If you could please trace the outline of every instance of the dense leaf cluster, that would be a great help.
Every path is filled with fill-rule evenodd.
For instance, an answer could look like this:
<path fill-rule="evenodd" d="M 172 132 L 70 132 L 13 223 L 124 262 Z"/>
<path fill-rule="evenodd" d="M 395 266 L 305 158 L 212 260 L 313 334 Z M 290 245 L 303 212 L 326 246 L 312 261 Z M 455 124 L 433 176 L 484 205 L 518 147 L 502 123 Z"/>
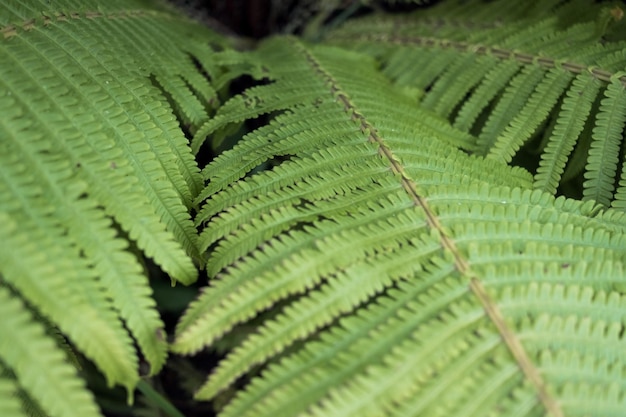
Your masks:
<path fill-rule="evenodd" d="M 446 1 L 412 14 L 370 16 L 349 20 L 315 43 L 291 36 L 273 36 L 245 52 L 168 8 L 139 1 L 64 1 L 10 0 L 0 5 L 0 415 L 98 416 L 102 414 L 72 361 L 75 353 L 91 361 L 111 385 L 123 385 L 131 395 L 140 380 L 140 361 L 148 363 L 150 376 L 162 371 L 168 352 L 187 355 L 219 347 L 227 352 L 195 395 L 198 400 L 212 400 L 223 417 L 297 416 L 618 416 L 626 407 L 624 328 L 626 321 L 626 174 L 624 134 L 626 115 L 626 33 L 621 6 L 583 1 L 512 2 Z M 177 283 L 192 284 L 206 270 L 209 284 L 183 313 L 169 341 L 149 284 L 148 257 Z M 237 94 L 230 94 L 229 85 L 243 74 L 259 82 Z M 196 162 L 217 149 L 219 155 L 203 168 Z"/>

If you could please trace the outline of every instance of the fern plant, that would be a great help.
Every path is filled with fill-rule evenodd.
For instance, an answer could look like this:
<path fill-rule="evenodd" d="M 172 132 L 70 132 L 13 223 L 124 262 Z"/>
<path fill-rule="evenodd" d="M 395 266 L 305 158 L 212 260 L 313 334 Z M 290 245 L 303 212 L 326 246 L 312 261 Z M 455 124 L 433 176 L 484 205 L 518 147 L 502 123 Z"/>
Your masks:
<path fill-rule="evenodd" d="M 46 334 L 46 328 L 60 330 L 76 349 L 97 365 L 110 384 L 122 384 L 131 394 L 139 379 L 139 355 L 149 364 L 149 374 L 159 373 L 167 357 L 167 342 L 163 324 L 156 309 L 141 257 L 150 257 L 177 282 L 190 283 L 196 279 L 201 258 L 189 207 L 202 186 L 201 175 L 176 116 L 189 125 L 206 120 L 216 94 L 198 66 L 211 52 L 207 41 L 221 43 L 218 36 L 194 26 L 168 8 L 150 6 L 138 1 L 86 2 L 9 1 L 0 4 L 0 243 L 0 318 L 0 378 L 3 390 L 0 402 L 8 410 L 1 415 L 22 415 L 12 392 L 22 391 L 51 416 L 94 416 L 100 414 L 57 342 Z"/>
<path fill-rule="evenodd" d="M 197 393 L 199 399 L 215 398 L 247 374 L 253 379 L 223 408 L 222 416 L 533 415 L 618 415 L 624 408 L 623 357 L 604 350 L 621 343 L 625 243 L 623 212 L 601 209 L 609 203 L 619 208 L 623 189 L 613 195 L 611 186 L 619 177 L 606 166 L 619 165 L 624 113 L 622 76 L 624 44 L 619 40 L 599 44 L 595 23 L 572 13 L 579 3 L 552 10 L 551 14 L 524 11 L 524 21 L 513 7 L 494 29 L 476 30 L 503 8 L 503 3 L 446 4 L 411 17 L 376 16 L 350 22 L 326 38 L 340 49 L 283 38 L 268 40 L 246 58 L 271 81 L 226 102 L 198 132 L 192 145 L 197 150 L 206 135 L 221 138 L 232 124 L 272 113 L 271 123 L 251 133 L 203 170 L 208 185 L 198 198 L 201 250 L 210 252 L 207 267 L 212 282 L 179 322 L 173 347 L 177 353 L 191 354 L 225 337 L 234 337 L 233 347 Z M 598 185 L 585 185 L 583 202 L 554 197 L 566 162 L 586 123 L 590 152 L 579 142 L 578 159 L 588 159 L 585 175 Z M 534 174 L 507 164 L 543 121 L 539 167 Z M 455 24 L 446 32 L 448 19 L 463 23 L 466 15 L 480 20 L 463 31 Z M 513 49 L 529 44 L 528 51 L 509 53 L 491 42 L 501 40 Z M 469 33 L 487 45 L 458 43 Z M 252 320 L 254 330 L 235 337 L 242 325 Z M 571 47 L 553 50 L 576 33 Z M 615 305 L 614 313 L 600 313 L 599 306 Z M 367 51 L 376 61 L 345 49 Z M 615 386 L 612 396 L 597 396 Z M 593 150 L 603 148 L 610 160 Z M 549 112 L 560 99 L 560 111 Z M 499 89 L 491 84 L 499 76 Z"/>
<path fill-rule="evenodd" d="M 113 383 L 133 389 L 138 382 L 137 354 L 146 358 L 154 375 L 162 368 L 168 346 L 142 266 L 142 257 L 150 257 L 174 280 L 190 284 L 202 268 L 209 276 L 208 285 L 179 320 L 169 350 L 186 355 L 226 345 L 227 353 L 195 395 L 198 400 L 214 400 L 220 416 L 620 416 L 626 408 L 624 357 L 626 229 L 624 147 L 626 33 L 618 6 L 579 1 L 510 6 L 511 2 L 445 2 L 407 16 L 376 15 L 350 20 L 315 43 L 288 36 L 270 38 L 249 51 L 234 51 L 226 40 L 192 24 L 167 8 L 136 2 L 53 6 L 33 0 L 6 3 L 0 13 L 2 30 L 0 75 L 2 115 L 0 228 L 3 245 L 0 261 L 0 413 L 27 415 L 21 397 L 53 416 L 98 415 L 98 411 L 69 362 L 56 328 Z M 260 83 L 221 102 L 229 82 L 245 73 Z M 200 171 L 191 154 L 203 156 L 210 149 L 224 150 Z M 245 122 L 268 120 L 238 140 Z M 105 36 L 116 49 L 113 55 L 102 46 Z"/>
<path fill-rule="evenodd" d="M 623 165 L 622 136 L 626 108 L 624 43 L 626 35 L 622 8 L 617 4 L 574 2 L 519 3 L 511 7 L 495 2 L 479 6 L 480 2 L 468 2 L 460 7 L 453 2 L 445 2 L 412 18 L 383 16 L 354 20 L 333 33 L 329 38 L 334 43 L 371 54 L 383 62 L 383 72 L 396 83 L 420 96 L 420 105 L 448 119 L 453 126 L 473 134 L 473 142 L 467 143 L 464 148 L 491 159 L 511 162 L 514 157 L 529 160 L 529 168 L 534 171 L 534 187 L 554 194 L 558 187 L 575 195 L 582 190 L 583 200 L 595 200 L 603 205 L 624 208 L 626 176 Z"/>

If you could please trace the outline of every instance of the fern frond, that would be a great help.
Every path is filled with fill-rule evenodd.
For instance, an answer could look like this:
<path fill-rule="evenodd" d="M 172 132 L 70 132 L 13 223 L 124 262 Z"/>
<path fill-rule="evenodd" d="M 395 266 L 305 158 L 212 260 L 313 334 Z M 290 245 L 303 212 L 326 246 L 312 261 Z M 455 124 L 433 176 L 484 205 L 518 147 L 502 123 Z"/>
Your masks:
<path fill-rule="evenodd" d="M 10 137 L 18 137 L 27 126 L 12 125 L 14 119 L 22 115 L 20 111 L 34 114 L 33 123 L 28 127 L 33 133 L 57 136 L 61 128 L 66 130 L 59 137 L 59 149 L 89 180 L 93 194 L 149 255 L 155 257 L 171 275 L 187 282 L 195 275 L 191 262 L 180 262 L 184 257 L 175 246 L 182 245 L 190 255 L 195 256 L 194 228 L 184 206 L 176 203 L 179 199 L 173 185 L 184 191 L 185 182 L 180 175 L 170 177 L 178 169 L 170 149 L 179 134 L 163 120 L 164 105 L 139 77 L 130 78 L 115 65 L 93 58 L 99 49 L 96 37 L 75 37 L 68 33 L 64 22 L 59 22 L 57 30 L 23 32 L 29 36 L 12 36 L 3 41 L 3 56 L 9 65 L 3 67 L 3 87 L 12 93 L 5 97 L 3 108 L 13 107 L 14 117 L 7 120 L 5 125 Z M 162 225 L 166 225 L 172 235 L 166 248 L 158 247 L 155 242 L 167 241 Z M 85 21 L 77 18 L 75 31 L 83 32 L 91 30 Z M 61 118 L 49 120 L 41 116 L 56 108 Z M 83 123 L 77 126 L 61 127 L 67 117 Z M 131 113 L 121 110 L 121 103 L 136 109 Z M 129 182 L 125 177 L 132 174 L 138 180 Z M 60 73 L 55 67 L 67 69 L 67 73 Z M 81 62 L 81 66 L 71 65 L 75 60 Z M 175 140 L 168 144 L 166 135 Z M 51 45 L 39 48 L 29 45 Z M 170 166 L 166 172 L 162 166 Z M 26 62 L 35 64 L 26 66 Z"/>
<path fill-rule="evenodd" d="M 297 106 L 310 105 L 322 117 L 334 112 L 336 116 L 328 119 L 328 127 L 322 130 L 316 117 L 301 120 L 284 130 L 283 125 L 301 113 L 287 113 L 278 117 L 270 126 L 253 133 L 248 140 L 218 158 L 204 170 L 215 173 L 203 195 L 221 189 L 224 179 L 234 181 L 266 160 L 262 155 L 273 151 L 276 155 L 293 154 L 303 156 L 271 171 L 252 177 L 247 181 L 232 184 L 232 189 L 214 195 L 198 214 L 196 222 L 203 222 L 215 216 L 200 237 L 204 249 L 223 237 L 221 244 L 212 254 L 207 269 L 214 275 L 225 265 L 244 255 L 264 240 L 299 223 L 311 221 L 327 214 L 332 205 L 325 204 L 324 200 L 335 194 L 349 193 L 357 195 L 364 191 L 376 192 L 378 186 L 382 185 L 390 170 L 377 155 L 378 149 L 373 145 L 356 146 L 356 141 L 362 141 L 363 127 L 345 118 L 345 110 L 335 102 L 326 100 L 327 88 L 318 82 L 316 87 Z M 424 115 L 424 124 L 418 126 L 408 118 L 401 117 L 403 112 L 410 114 L 411 104 L 407 101 L 403 104 L 396 99 L 392 105 L 396 110 L 393 127 L 381 120 L 380 126 L 381 132 L 394 131 L 390 137 L 398 151 L 406 159 L 408 172 L 432 172 L 432 181 L 445 183 L 449 169 L 443 161 L 449 158 L 454 149 L 443 147 L 434 141 L 427 141 L 421 149 L 402 143 L 403 135 L 419 131 L 428 136 L 446 137 L 444 133 L 455 132 L 447 128 L 442 132 L 429 129 L 428 113 Z M 481 169 L 481 161 L 470 159 L 464 160 L 467 174 L 477 175 L 486 180 L 499 182 L 503 177 L 495 171 Z M 298 56 L 289 52 L 277 62 L 291 59 L 286 67 L 295 74 L 307 74 L 300 70 L 303 64 L 291 62 Z M 507 181 L 517 177 L 516 185 L 528 184 L 528 177 L 519 170 L 507 176 Z M 388 105 L 383 97 L 394 100 L 382 87 L 375 91 L 379 107 Z M 209 340 L 211 332 L 200 331 L 188 337 L 196 342 Z M 295 210 L 286 208 L 280 212 L 272 212 L 276 206 L 295 206 L 309 202 L 315 204 Z M 258 87 L 252 90 L 272 94 L 281 84 L 279 79 L 276 84 L 266 88 Z M 258 219 L 245 234 L 235 233 L 241 224 L 251 222 Z M 310 148 L 323 145 L 329 147 L 329 151 L 308 153 Z M 227 104 L 218 111 L 218 118 L 222 111 L 232 114 L 232 108 Z M 366 107 L 375 104 L 369 97 L 363 97 Z M 341 212 L 349 208 L 340 204 L 333 209 Z M 251 100 L 260 101 L 248 91 L 245 96 Z M 255 158 L 252 163 L 232 163 L 251 158 Z M 238 166 L 238 172 L 232 175 L 228 167 Z M 373 85 L 384 84 L 384 80 L 378 78 Z M 236 313 L 245 316 L 249 314 L 241 310 Z M 211 326 L 214 331 L 220 333 L 219 327 Z M 363 204 L 367 205 L 367 196 L 363 196 Z M 333 165 L 343 167 L 339 170 L 332 169 Z M 281 225 L 277 228 L 275 219 L 279 219 Z M 339 125 L 341 114 L 345 121 Z M 251 148 L 258 151 L 254 154 L 250 153 Z M 348 73 L 343 75 L 349 83 Z M 299 184 L 296 189 L 290 184 Z"/>
<path fill-rule="evenodd" d="M 198 126 L 206 122 L 208 118 L 207 110 L 200 100 L 195 96 L 190 88 L 180 76 L 173 75 L 160 76 L 155 79 L 166 92 L 172 96 L 172 101 L 177 111 L 180 115 L 180 119 L 189 126 Z M 208 102 L 211 98 L 202 97 Z"/>
<path fill-rule="evenodd" d="M 110 383 L 121 383 L 130 388 L 137 380 L 137 358 L 132 346 L 132 341 L 114 311 L 104 287 L 97 281 L 93 270 L 89 269 L 88 264 L 78 256 L 76 246 L 62 236 L 62 230 L 52 224 L 44 224 L 51 221 L 50 216 L 41 215 L 42 228 L 38 230 L 36 220 L 18 216 L 13 217 L 3 216 L 5 221 L 0 235 L 7 246 L 0 255 L 4 280 L 13 286 L 31 303 L 39 308 L 42 314 L 58 325 L 76 344 L 86 355 L 100 366 Z M 30 233 L 18 233 L 17 224 L 28 228 Z M 3 194 L 12 197 L 9 187 L 2 187 Z M 35 205 L 41 206 L 41 201 L 34 201 Z"/>
<path fill-rule="evenodd" d="M 505 86 L 519 70 L 519 64 L 513 61 L 505 61 L 497 64 L 486 73 L 483 79 L 473 92 L 468 100 L 463 103 L 454 121 L 454 126 L 463 130 L 469 130 L 475 123 L 481 113 Z"/>
<path fill-rule="evenodd" d="M 279 113 L 266 125 L 250 133 L 203 170 L 210 183 L 200 196 L 206 199 L 195 220 L 204 226 L 200 246 L 209 252 L 207 270 L 214 278 L 178 323 L 173 350 L 188 355 L 214 343 L 253 319 L 256 330 L 234 345 L 196 394 L 199 399 L 213 399 L 245 375 L 253 379 L 223 410 L 222 416 L 265 416 L 486 415 L 499 409 L 547 413 L 562 416 L 575 405 L 564 391 L 569 386 L 543 362 L 547 354 L 579 356 L 593 364 L 606 355 L 582 329 L 571 348 L 564 343 L 572 329 L 560 323 L 572 315 L 597 327 L 600 340 L 610 344 L 622 314 L 612 318 L 608 312 L 624 302 L 619 292 L 625 282 L 626 226 L 622 213 L 601 210 L 597 204 L 557 198 L 533 188 L 529 172 L 457 150 L 471 141 L 391 87 L 370 58 L 339 49 L 301 44 L 293 38 L 275 38 L 260 45 L 271 84 L 250 89 L 225 104 L 201 131 L 218 133 L 229 125 L 265 113 Z M 556 68 L 547 77 L 561 80 L 547 105 L 539 103 L 545 87 L 528 90 L 533 99 L 519 104 L 526 121 L 555 104 L 573 76 Z M 583 308 L 574 300 L 581 291 L 599 304 Z M 525 68 L 520 73 L 537 73 L 536 82 L 546 84 L 545 71 Z M 618 397 L 606 399 L 600 407 L 610 410 L 620 406 Z M 552 302 L 533 301 L 539 288 Z M 555 339 L 547 338 L 542 326 L 549 322 Z M 584 383 L 582 376 L 576 376 L 573 385 Z M 588 393 L 584 401 L 595 401 Z"/>
<path fill-rule="evenodd" d="M 610 204 L 613 195 L 615 176 L 620 155 L 619 148 L 623 138 L 623 131 L 626 120 L 626 88 L 617 78 L 608 85 L 601 103 L 595 126 L 593 130 L 593 138 L 586 167 L 585 178 L 583 193 L 585 198 L 597 201 L 606 206 Z"/>
<path fill-rule="evenodd" d="M 490 113 L 480 134 L 478 140 L 478 149 L 481 154 L 488 154 L 488 151 L 494 148 L 497 140 L 511 123 L 516 115 L 520 113 L 525 103 L 531 95 L 534 89 L 540 82 L 543 76 L 543 72 L 539 69 L 534 67 L 525 67 L 511 81 L 509 85 L 504 92 L 495 109 Z M 506 161 L 506 158 L 502 158 L 501 161 Z"/>
<path fill-rule="evenodd" d="M 571 80 L 571 74 L 558 69 L 549 71 L 540 83 L 536 85 L 535 90 L 526 103 L 520 110 L 519 114 L 512 120 L 502 134 L 497 139 L 493 146 L 487 155 L 488 157 L 509 162 L 517 151 L 531 136 L 535 131 L 539 125 L 548 115 L 550 111 Z"/>
<path fill-rule="evenodd" d="M 608 7 L 587 1 L 546 2 L 513 6 L 503 0 L 487 4 L 479 1 L 462 3 L 450 1 L 415 13 L 409 17 L 377 14 L 348 22 L 327 36 L 329 42 L 368 53 L 379 61 L 384 73 L 397 85 L 422 91 L 420 105 L 433 110 L 453 123 L 455 127 L 478 136 L 477 146 L 465 148 L 534 170 L 538 164 L 526 154 L 533 153 L 538 133 L 544 123 L 558 127 L 539 143 L 540 162 L 534 186 L 554 193 L 561 192 L 570 185 L 587 180 L 587 198 L 596 198 L 608 207 L 614 201 L 613 188 L 617 180 L 616 165 L 623 165 L 623 156 L 615 163 L 615 135 L 613 145 L 605 149 L 611 154 L 603 175 L 598 173 L 598 156 L 581 153 L 588 149 L 585 142 L 571 155 L 571 150 L 578 140 L 586 141 L 587 135 L 578 136 L 580 128 L 594 122 L 597 113 L 585 109 L 602 98 L 605 87 L 613 83 L 626 85 L 626 77 L 622 76 L 626 44 L 612 34 L 623 30 L 624 22 L 620 20 L 621 6 Z M 597 87 L 587 91 L 576 112 L 572 113 L 572 100 L 580 91 L 580 85 L 569 80 L 588 73 Z M 590 142 L 595 155 L 606 145 L 597 133 Z M 619 118 L 608 121 L 615 133 L 623 133 Z M 577 160 L 565 176 L 561 175 L 570 155 Z M 581 158 L 585 169 L 580 172 Z M 559 161 L 555 160 L 555 152 L 559 153 Z M 611 29 L 601 26 L 608 22 Z"/>
<path fill-rule="evenodd" d="M 426 107 L 447 118 L 449 117 L 455 108 L 466 94 L 484 77 L 484 67 L 491 67 L 498 62 L 494 57 L 483 57 L 483 59 L 477 61 L 472 54 L 466 54 L 465 58 L 455 60 L 445 73 L 440 76 L 437 82 L 425 97 L 421 104 Z"/>
<path fill-rule="evenodd" d="M 17 298 L 12 296 L 4 287 L 0 285 L 0 314 L 3 318 L 0 322 L 0 334 L 9 336 L 0 338 L 0 355 L 5 366 L 14 372 L 26 392 L 53 416 L 101 416 L 92 397 L 76 374 L 75 369 L 68 363 L 64 354 L 53 342 L 50 338 L 46 337 L 42 326 L 32 320 L 25 307 Z M 1 397 L 3 406 L 10 405 L 10 401 L 5 401 L 5 397 Z"/>
<path fill-rule="evenodd" d="M 6 371 L 2 363 L 0 361 L 0 398 L 3 398 L 0 402 L 0 411 L 1 415 L 9 417 L 26 417 L 29 415 L 22 411 L 22 408 L 18 396 L 19 387 L 14 377 L 10 377 Z"/>
<path fill-rule="evenodd" d="M 560 181 L 567 159 L 583 129 L 585 121 L 591 111 L 592 104 L 600 87 L 599 82 L 589 74 L 582 73 L 574 79 L 572 87 L 566 93 L 554 130 L 542 156 L 539 167 L 535 176 L 535 187 L 554 194 Z"/>
<path fill-rule="evenodd" d="M 17 391 L 13 394 L 19 399 L 21 405 L 21 409 L 24 414 L 29 417 L 49 417 L 45 412 L 44 413 L 38 403 L 33 400 L 24 390 L 18 387 Z M 4 368 L 0 365 L 0 375 L 7 376 L 14 380 L 16 379 L 15 375 L 8 369 Z"/>
<path fill-rule="evenodd" d="M 84 192 L 84 186 L 73 180 L 70 164 L 50 158 L 34 157 L 46 147 L 42 140 L 29 142 L 16 142 L 10 147 L 4 149 L 0 158 L 7 174 L 11 173 L 10 167 L 16 163 L 10 159 L 19 159 L 30 168 L 30 173 L 16 172 L 9 183 L 18 183 L 29 176 L 32 184 L 38 177 L 41 190 L 45 190 L 38 199 L 23 201 L 34 212 L 33 217 L 41 219 L 48 217 L 46 213 L 36 213 L 37 208 L 41 206 L 41 198 L 55 207 L 55 218 L 62 220 L 75 245 L 79 246 L 110 293 L 110 298 L 122 317 L 142 348 L 144 355 L 155 371 L 162 366 L 166 353 L 166 346 L 163 340 L 159 340 L 157 333 L 164 327 L 154 309 L 154 302 L 150 297 L 151 292 L 141 266 L 135 257 L 127 252 L 128 243 L 116 237 L 116 232 L 102 210 L 95 207 L 96 202 L 85 199 L 71 200 L 68 189 L 77 195 Z M 3 207 L 8 208 L 12 195 L 8 193 Z M 27 181 L 18 187 L 26 187 Z M 20 209 L 19 205 L 14 209 Z"/>
<path fill-rule="evenodd" d="M 224 44 L 223 40 L 166 8 L 139 1 L 63 1 L 11 0 L 0 4 L 0 113 L 0 201 L 1 233 L 0 274 L 8 286 L 40 317 L 59 328 L 77 350 L 94 362 L 110 384 L 121 384 L 128 389 L 130 399 L 139 377 L 138 354 L 148 362 L 152 374 L 159 372 L 167 357 L 167 343 L 143 264 L 144 256 L 152 258 L 175 282 L 192 283 L 199 273 L 193 261 L 199 261 L 198 235 L 189 211 L 204 182 L 180 123 L 191 132 L 207 120 L 212 104 L 201 104 L 217 100 L 215 91 L 197 61 L 207 62 L 213 54 L 207 43 Z M 17 373 L 3 351 L 0 360 L 15 372 L 18 384 L 32 396 L 32 390 L 53 391 L 33 383 L 32 374 L 46 366 L 36 362 Z M 44 413 L 62 416 L 74 414 L 57 411 L 49 400 L 39 402 Z M 10 340 L 13 335 L 0 330 L 0 341 Z M 77 393 L 87 394 L 84 388 L 76 388 Z M 50 386 L 59 383 L 50 378 Z"/>

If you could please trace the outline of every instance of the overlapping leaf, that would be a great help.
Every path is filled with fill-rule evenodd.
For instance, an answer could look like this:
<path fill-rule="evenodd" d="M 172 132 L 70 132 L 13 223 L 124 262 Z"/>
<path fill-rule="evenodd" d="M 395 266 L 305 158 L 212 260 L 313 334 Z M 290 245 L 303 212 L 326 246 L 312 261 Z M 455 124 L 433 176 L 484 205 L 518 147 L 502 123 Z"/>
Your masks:
<path fill-rule="evenodd" d="M 625 157 L 617 150 L 624 145 L 623 92 L 626 88 L 624 54 L 626 50 L 624 5 L 600 4 L 584 1 L 552 2 L 513 5 L 504 1 L 485 3 L 481 1 L 460 2 L 448 1 L 409 16 L 377 15 L 353 20 L 328 35 L 328 42 L 369 53 L 378 59 L 385 73 L 396 83 L 419 97 L 422 106 L 434 110 L 458 128 L 476 135 L 476 142 L 465 144 L 466 149 L 526 168 L 535 175 L 535 188 L 579 198 L 581 183 L 585 198 L 594 200 L 606 206 L 622 207 L 623 195 L 615 189 Z"/>
<path fill-rule="evenodd" d="M 149 257 L 176 281 L 191 283 L 196 279 L 199 256 L 197 233 L 188 210 L 202 185 L 201 175 L 174 111 L 190 131 L 207 120 L 215 94 L 205 75 L 193 60 L 211 60 L 207 40 L 217 38 L 166 8 L 148 7 L 142 2 L 127 2 L 7 0 L 0 5 L 0 209 L 1 220 L 0 289 L 10 288 L 15 319 L 26 317 L 31 308 L 57 328 L 102 371 L 109 383 L 127 386 L 130 396 L 139 378 L 139 354 L 149 363 L 151 373 L 160 372 L 167 355 L 164 327 L 155 306 L 141 256 Z M 21 335 L 6 327 L 0 333 L 3 346 L 0 361 L 39 407 L 52 416 L 99 415 L 76 376 L 70 376 L 71 365 L 60 366 L 61 356 L 51 347 L 57 342 L 41 334 L 28 342 L 29 332 Z M 25 333 L 35 327 L 22 318 Z M 11 404 L 3 392 L 0 404 Z M 8 311 L 1 321 L 10 320 Z"/>
<path fill-rule="evenodd" d="M 588 375 L 601 371 L 608 354 L 612 365 L 623 363 L 623 337 L 617 333 L 624 314 L 611 315 L 623 306 L 626 219 L 623 214 L 594 204 L 558 198 L 534 188 L 531 174 L 497 160 L 471 156 L 459 149 L 472 144 L 475 138 L 452 127 L 435 114 L 416 105 L 408 94 L 391 86 L 368 57 L 333 48 L 305 45 L 292 38 L 268 40 L 249 58 L 252 63 L 262 59 L 271 84 L 247 90 L 222 106 L 214 118 L 199 129 L 200 136 L 225 129 L 231 124 L 266 113 L 275 115 L 269 124 L 254 131 L 206 167 L 207 188 L 199 195 L 205 199 L 195 222 L 204 226 L 200 241 L 209 254 L 207 269 L 213 279 L 178 324 L 174 351 L 192 354 L 224 337 L 233 345 L 196 396 L 201 399 L 215 398 L 244 376 L 252 379 L 223 409 L 223 416 L 312 416 L 525 415 L 577 415 L 579 396 L 606 412 L 622 407 L 626 386 L 620 385 L 614 396 L 598 398 L 591 393 L 611 385 L 612 378 L 598 378 L 587 393 Z M 579 360 L 586 364 L 579 373 L 559 374 L 556 361 Z M 539 97 L 523 104 L 519 118 L 531 119 L 539 110 Z M 530 89 L 529 95 L 547 95 L 547 91 Z M 622 378 L 622 371 L 610 369 L 614 378 Z"/>

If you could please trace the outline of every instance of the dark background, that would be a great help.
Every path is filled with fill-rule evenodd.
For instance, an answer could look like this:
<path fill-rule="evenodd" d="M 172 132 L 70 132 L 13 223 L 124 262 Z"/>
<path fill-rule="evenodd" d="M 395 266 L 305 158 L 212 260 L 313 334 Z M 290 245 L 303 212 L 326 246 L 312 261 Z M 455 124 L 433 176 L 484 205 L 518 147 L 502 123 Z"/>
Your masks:
<path fill-rule="evenodd" d="M 323 11 L 324 7 L 332 7 L 336 10 L 328 15 L 328 21 L 346 9 L 354 14 L 363 14 L 376 9 L 382 9 L 395 12 L 412 10 L 420 6 L 412 2 L 405 3 L 377 1 L 369 0 L 367 6 L 360 4 L 366 2 L 357 0 L 338 0 L 334 1 L 310 0 L 167 0 L 172 4 L 185 11 L 188 15 L 225 34 L 236 34 L 241 36 L 259 39 L 275 33 L 291 33 L 300 34 L 306 23 Z M 426 1 L 422 0 L 421 3 L 435 3 L 436 1 Z"/>

